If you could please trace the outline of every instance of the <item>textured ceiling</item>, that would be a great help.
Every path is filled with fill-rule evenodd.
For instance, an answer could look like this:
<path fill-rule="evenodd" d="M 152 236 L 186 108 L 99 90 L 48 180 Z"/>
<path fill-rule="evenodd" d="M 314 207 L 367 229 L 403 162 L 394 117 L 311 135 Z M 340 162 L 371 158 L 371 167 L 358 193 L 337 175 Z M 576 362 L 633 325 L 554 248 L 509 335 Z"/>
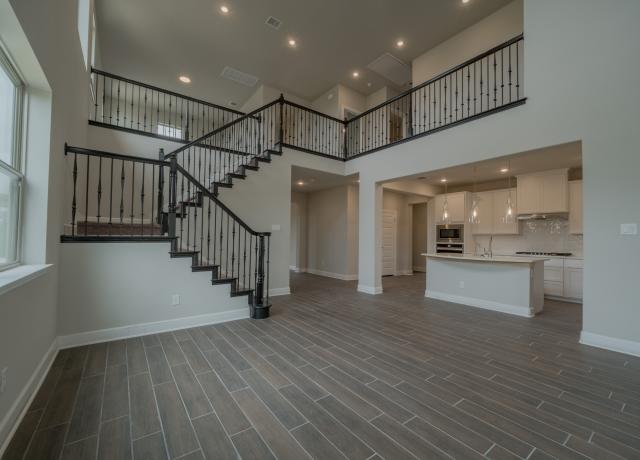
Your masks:
<path fill-rule="evenodd" d="M 193 0 L 96 0 L 96 15 L 99 40 L 100 66 L 105 70 L 228 106 L 231 100 L 240 106 L 255 90 L 221 78 L 220 74 L 226 65 L 258 77 L 258 84 L 266 84 L 311 101 L 336 84 L 341 83 L 367 95 L 390 83 L 366 69 L 367 65 L 385 52 L 390 52 L 407 63 L 424 52 L 505 5 L 510 0 L 472 0 L 464 6 L 460 0 L 235 0 L 227 1 Z M 264 23 L 270 15 L 282 20 L 282 27 L 276 31 Z M 179 74 L 187 74 L 193 80 L 189 86 L 176 81 Z M 286 45 L 289 37 L 295 38 L 298 44 L 294 50 Z M 225 16 L 218 10 L 222 4 L 228 5 L 230 12 Z M 394 47 L 400 37 L 407 44 L 400 50 Z M 361 73 L 356 81 L 350 76 L 355 69 Z"/>

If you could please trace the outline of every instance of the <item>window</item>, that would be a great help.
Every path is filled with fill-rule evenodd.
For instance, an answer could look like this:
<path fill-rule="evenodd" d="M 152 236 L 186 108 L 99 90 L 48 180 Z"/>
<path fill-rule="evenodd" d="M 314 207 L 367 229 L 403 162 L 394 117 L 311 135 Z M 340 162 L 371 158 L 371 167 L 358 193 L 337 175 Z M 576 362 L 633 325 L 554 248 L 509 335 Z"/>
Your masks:
<path fill-rule="evenodd" d="M 166 124 L 158 123 L 157 128 L 157 134 L 163 136 L 177 138 L 182 139 L 182 129 L 180 128 L 174 127 Z"/>
<path fill-rule="evenodd" d="M 20 171 L 21 160 L 20 156 L 22 111 L 22 92 L 23 86 L 15 70 L 0 47 L 0 270 L 10 267 L 18 263 L 19 259 L 19 225 L 23 176 Z"/>

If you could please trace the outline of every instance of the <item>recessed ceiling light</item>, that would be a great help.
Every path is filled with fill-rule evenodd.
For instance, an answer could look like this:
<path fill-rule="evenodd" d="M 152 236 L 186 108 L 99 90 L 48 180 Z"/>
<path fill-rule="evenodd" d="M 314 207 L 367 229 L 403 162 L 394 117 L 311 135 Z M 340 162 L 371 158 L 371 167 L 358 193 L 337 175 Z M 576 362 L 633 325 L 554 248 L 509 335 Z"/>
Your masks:
<path fill-rule="evenodd" d="M 440 182 L 445 183 L 447 182 L 447 179 L 446 178 L 442 178 L 440 181 Z"/>
<path fill-rule="evenodd" d="M 295 39 L 288 39 L 288 45 L 291 47 L 296 47 L 297 43 Z"/>
<path fill-rule="evenodd" d="M 401 39 L 396 42 L 396 46 L 399 48 L 402 48 L 405 44 L 404 40 L 401 40 Z"/>
<path fill-rule="evenodd" d="M 505 173 L 509 171 L 509 169 L 507 168 L 501 168 L 500 171 L 501 173 Z"/>
<path fill-rule="evenodd" d="M 302 186 L 304 185 L 304 182 L 302 181 L 297 181 L 297 185 Z"/>
<path fill-rule="evenodd" d="M 352 74 L 353 78 L 358 78 L 360 74 L 359 73 L 358 71 L 354 71 Z"/>
<path fill-rule="evenodd" d="M 465 4 L 469 3 L 470 0 L 462 0 L 462 3 Z"/>
<path fill-rule="evenodd" d="M 367 85 L 367 87 L 371 87 L 372 86 L 371 82 L 368 82 Z"/>
<path fill-rule="evenodd" d="M 224 5 L 223 4 L 220 8 L 220 11 L 224 14 L 228 14 L 230 10 L 228 6 Z"/>
<path fill-rule="evenodd" d="M 185 84 L 191 83 L 191 79 L 187 76 L 185 75 L 181 75 L 180 77 L 179 75 L 179 80 L 183 83 L 187 83 Z"/>

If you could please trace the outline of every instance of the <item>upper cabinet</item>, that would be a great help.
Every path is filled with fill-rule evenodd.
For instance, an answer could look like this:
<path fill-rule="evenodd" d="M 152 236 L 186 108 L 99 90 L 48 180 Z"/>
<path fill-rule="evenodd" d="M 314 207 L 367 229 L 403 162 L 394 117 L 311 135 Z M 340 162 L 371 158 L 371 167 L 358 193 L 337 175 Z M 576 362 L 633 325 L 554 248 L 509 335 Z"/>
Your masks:
<path fill-rule="evenodd" d="M 455 193 L 451 193 L 444 195 L 437 195 L 435 198 L 435 212 L 436 222 L 439 224 L 443 223 L 443 209 L 446 195 L 450 223 L 463 223 L 467 222 L 466 211 L 468 207 L 469 192 L 457 192 Z"/>
<path fill-rule="evenodd" d="M 512 203 L 515 212 L 513 222 L 511 223 L 505 223 L 506 208 L 509 191 L 508 189 L 476 193 L 478 204 L 478 214 L 479 222 L 472 225 L 472 233 L 478 235 L 487 234 L 519 234 L 519 228 L 517 219 L 518 207 L 516 194 L 516 190 L 512 188 L 511 195 Z M 473 199 L 473 194 L 470 198 Z"/>
<path fill-rule="evenodd" d="M 583 234 L 583 222 L 582 199 L 582 181 L 580 180 L 569 182 L 569 232 L 572 234 Z"/>
<path fill-rule="evenodd" d="M 518 214 L 553 213 L 565 213 L 569 212 L 568 169 L 559 169 L 517 176 L 517 192 Z"/>

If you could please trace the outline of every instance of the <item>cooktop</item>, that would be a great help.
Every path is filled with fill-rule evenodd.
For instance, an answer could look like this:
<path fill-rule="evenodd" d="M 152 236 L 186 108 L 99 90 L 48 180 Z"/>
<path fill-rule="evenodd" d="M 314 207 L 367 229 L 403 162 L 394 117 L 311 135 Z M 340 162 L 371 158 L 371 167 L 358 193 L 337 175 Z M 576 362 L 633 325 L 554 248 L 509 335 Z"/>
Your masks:
<path fill-rule="evenodd" d="M 572 253 L 564 252 L 548 252 L 528 251 L 519 251 L 515 253 L 518 255 L 533 255 L 550 256 L 554 256 L 567 257 L 572 255 Z"/>

